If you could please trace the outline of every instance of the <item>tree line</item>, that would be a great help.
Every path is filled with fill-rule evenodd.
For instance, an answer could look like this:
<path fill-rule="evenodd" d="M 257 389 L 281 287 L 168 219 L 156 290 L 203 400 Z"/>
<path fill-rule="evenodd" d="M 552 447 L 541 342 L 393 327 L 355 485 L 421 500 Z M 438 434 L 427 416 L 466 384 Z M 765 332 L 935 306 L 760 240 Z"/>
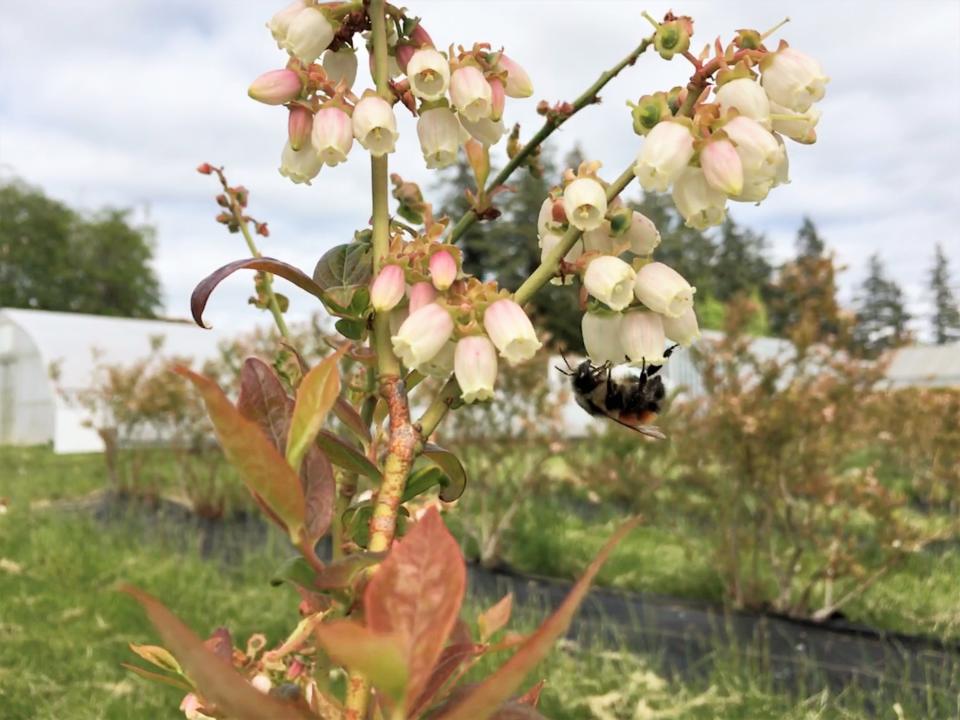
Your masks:
<path fill-rule="evenodd" d="M 767 238 L 729 218 L 715 231 L 703 232 L 687 227 L 667 195 L 647 194 L 629 203 L 657 224 L 663 239 L 656 251 L 657 259 L 675 268 L 697 287 L 696 307 L 702 328 L 722 329 L 729 304 L 746 296 L 755 310 L 749 329 L 756 334 L 786 337 L 799 344 L 828 343 L 868 358 L 915 340 L 908 326 L 912 318 L 906 307 L 903 290 L 889 274 L 878 252 L 869 257 L 866 277 L 857 290 L 852 308 L 842 307 L 838 300 L 837 276 L 842 269 L 811 218 L 805 217 L 797 232 L 793 258 L 778 266 L 770 260 Z M 562 167 L 577 167 L 583 157 L 576 149 L 559 166 L 548 151 L 539 157 L 540 174 L 526 173 L 513 184 L 514 192 L 498 195 L 498 207 L 503 213 L 495 222 L 475 223 L 461 240 L 465 270 L 477 274 L 484 268 L 496 268 L 500 285 L 514 290 L 540 261 L 537 233 L 537 215 L 550 187 L 558 183 Z M 540 328 L 545 327 L 556 346 L 581 351 L 578 298 L 570 289 L 551 285 L 543 289 L 531 302 Z M 960 340 L 960 314 L 951 283 L 949 263 L 941 243 L 937 244 L 928 280 L 933 307 L 928 333 L 938 345 Z M 474 188 L 471 171 L 465 161 L 450 169 L 441 187 L 443 212 L 457 219 L 468 207 L 463 190 Z"/>

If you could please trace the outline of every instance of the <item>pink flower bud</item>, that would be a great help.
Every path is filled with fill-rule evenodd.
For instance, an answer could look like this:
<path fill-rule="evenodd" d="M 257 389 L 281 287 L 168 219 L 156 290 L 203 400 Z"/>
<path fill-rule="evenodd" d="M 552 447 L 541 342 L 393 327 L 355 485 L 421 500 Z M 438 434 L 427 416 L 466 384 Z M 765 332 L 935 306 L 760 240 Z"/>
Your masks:
<path fill-rule="evenodd" d="M 604 188 L 597 180 L 590 178 L 578 178 L 572 182 L 564 189 L 563 200 L 564 209 L 569 222 L 578 229 L 586 231 L 599 227 L 602 223 L 607 210 L 607 202 Z"/>
<path fill-rule="evenodd" d="M 433 42 L 431 37 L 419 21 L 408 37 L 416 46 L 420 47 L 431 46 L 435 46 L 435 43 Z"/>
<path fill-rule="evenodd" d="M 621 313 L 611 313 L 589 312 L 584 314 L 581 325 L 583 342 L 588 356 L 596 366 L 608 362 L 615 364 L 623 363 L 626 358 L 621 342 Z"/>
<path fill-rule="evenodd" d="M 424 306 L 434 302 L 437 296 L 437 292 L 432 283 L 424 281 L 413 284 L 408 290 L 409 306 L 409 313 L 412 314 Z"/>
<path fill-rule="evenodd" d="M 450 73 L 448 60 L 444 55 L 432 47 L 415 49 L 410 46 L 404 46 L 411 49 L 411 54 L 405 69 L 410 85 L 411 91 L 415 97 L 430 101 L 437 100 L 444 96 L 450 81 Z"/>
<path fill-rule="evenodd" d="M 683 347 L 688 347 L 701 336 L 695 310 L 691 307 L 678 317 L 674 318 L 663 316 L 663 326 L 667 338 Z"/>
<path fill-rule="evenodd" d="M 395 50 L 395 61 L 402 72 L 407 73 L 408 65 L 410 60 L 413 56 L 417 49 L 411 45 L 406 43 L 398 45 Z"/>
<path fill-rule="evenodd" d="M 627 307 L 633 299 L 633 290 L 636 274 L 630 265 L 624 261 L 614 256 L 605 255 L 596 258 L 590 262 L 584 275 L 584 286 L 590 295 L 596 298 L 615 311 L 620 311 Z"/>
<path fill-rule="evenodd" d="M 291 147 L 295 150 L 300 150 L 304 145 L 309 143 L 314 120 L 313 114 L 306 108 L 300 105 L 295 105 L 290 108 L 288 119 L 288 136 Z"/>
<path fill-rule="evenodd" d="M 644 190 L 656 192 L 666 192 L 687 165 L 694 153 L 694 140 L 689 127 L 678 122 L 662 121 L 653 127 L 644 139 L 637 161 L 634 167 L 634 172 Z"/>
<path fill-rule="evenodd" d="M 743 191 L 731 199 L 747 202 L 758 202 L 764 199 L 771 188 L 785 181 L 787 159 L 785 149 L 776 136 L 766 130 L 757 122 L 745 116 L 737 116 L 723 125 L 723 131 L 734 144 L 743 168 Z"/>
<path fill-rule="evenodd" d="M 404 272 L 398 265 L 386 265 L 381 270 L 372 283 L 370 293 L 371 306 L 378 312 L 383 312 L 391 310 L 397 305 L 404 296 L 405 288 Z"/>
<path fill-rule="evenodd" d="M 501 355 L 512 365 L 530 359 L 542 345 L 537 338 L 532 323 L 519 305 L 511 299 L 501 299 L 488 306 L 483 318 L 484 328 Z"/>
<path fill-rule="evenodd" d="M 457 263 L 451 253 L 445 250 L 436 252 L 430 257 L 429 264 L 429 270 L 432 282 L 434 286 L 437 290 L 443 291 L 449 288 L 456 278 L 458 273 Z"/>
<path fill-rule="evenodd" d="M 498 69 L 507 72 L 507 79 L 505 89 L 506 95 L 515 98 L 523 98 L 530 97 L 533 93 L 533 87 L 530 78 L 524 69 L 517 63 L 502 53 L 498 62 Z"/>
<path fill-rule="evenodd" d="M 678 318 L 693 306 L 693 297 L 696 290 L 677 272 L 663 263 L 653 262 L 644 266 L 637 272 L 634 290 L 637 299 L 654 312 L 673 318 Z"/>
<path fill-rule="evenodd" d="M 345 161 L 353 143 L 353 127 L 351 117 L 339 107 L 331 106 L 319 110 L 314 117 L 312 135 L 312 143 L 323 163 L 329 166 L 335 166 Z"/>
<path fill-rule="evenodd" d="M 462 129 L 455 113 L 447 107 L 438 107 L 421 112 L 417 125 L 417 130 L 422 152 L 428 168 L 435 169 L 447 167 L 455 163 L 460 145 Z"/>
<path fill-rule="evenodd" d="M 454 361 L 454 372 L 461 391 L 462 399 L 467 403 L 489 400 L 493 398 L 495 381 L 497 376 L 497 365 L 496 350 L 493 344 L 485 335 L 463 337 L 457 342 Z"/>
<path fill-rule="evenodd" d="M 664 352 L 666 341 L 661 316 L 654 312 L 635 310 L 624 314 L 621 321 L 621 344 L 628 360 L 633 363 L 651 365 L 662 365 L 665 361 Z"/>
<path fill-rule="evenodd" d="M 467 65 L 457 69 L 452 75 L 450 81 L 450 92 L 451 98 L 459 113 L 468 120 L 474 122 L 490 116 L 492 109 L 492 89 L 483 74 L 477 67 Z"/>
<path fill-rule="evenodd" d="M 739 195 L 743 188 L 743 168 L 739 157 L 733 144 L 727 139 L 709 141 L 702 150 L 700 156 L 700 164 L 707 182 L 714 188 L 728 195 Z"/>
<path fill-rule="evenodd" d="M 365 95 L 355 106 L 352 119 L 354 137 L 375 157 L 379 157 L 388 153 L 394 152 L 398 134 L 392 106 L 384 99 L 375 95 Z"/>
<path fill-rule="evenodd" d="M 296 72 L 288 69 L 281 69 L 267 72 L 258 77 L 248 88 L 248 95 L 253 99 L 269 105 L 281 105 L 292 101 L 299 97 L 302 88 L 300 78 Z"/>
<path fill-rule="evenodd" d="M 505 94 L 503 84 L 499 78 L 492 78 L 488 81 L 491 88 L 491 107 L 490 120 L 497 121 L 501 119 L 503 114 L 505 103 Z"/>
<path fill-rule="evenodd" d="M 397 333 L 391 339 L 394 351 L 406 366 L 411 369 L 417 369 L 435 357 L 445 345 L 453 331 L 453 321 L 448 311 L 436 303 L 430 303 L 411 313 L 403 323 Z"/>

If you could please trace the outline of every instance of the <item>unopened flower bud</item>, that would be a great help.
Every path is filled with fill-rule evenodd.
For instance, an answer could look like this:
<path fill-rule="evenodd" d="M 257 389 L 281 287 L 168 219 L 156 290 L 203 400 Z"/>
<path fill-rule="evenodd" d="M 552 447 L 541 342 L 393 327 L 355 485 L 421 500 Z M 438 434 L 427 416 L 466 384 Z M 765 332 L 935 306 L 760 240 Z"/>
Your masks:
<path fill-rule="evenodd" d="M 583 231 L 591 230 L 600 226 L 604 219 L 607 209 L 607 202 L 604 188 L 597 180 L 590 178 L 578 178 L 570 183 L 564 190 L 563 199 L 564 209 L 569 222 L 577 228 Z"/>
<path fill-rule="evenodd" d="M 674 318 L 663 316 L 663 326 L 666 337 L 673 342 L 683 347 L 688 347 L 701 336 L 695 311 L 691 306 L 682 314 L 678 317 Z"/>
<path fill-rule="evenodd" d="M 727 197 L 725 193 L 712 187 L 707 181 L 704 171 L 700 168 L 688 167 L 681 174 L 674 184 L 672 195 L 676 207 L 685 220 L 686 226 L 701 230 L 711 226 L 721 224 L 725 218 Z"/>
<path fill-rule="evenodd" d="M 502 137 L 505 133 L 506 129 L 502 119 L 494 121 L 492 118 L 482 118 L 475 122 L 468 120 L 464 117 L 460 117 L 460 121 L 462 126 L 474 139 L 487 146 L 495 145 Z"/>
<path fill-rule="evenodd" d="M 769 130 L 771 125 L 769 99 L 760 84 L 751 78 L 738 78 L 725 83 L 716 90 L 716 100 L 720 105 L 722 110 L 735 109 L 743 116 L 753 119 Z"/>
<path fill-rule="evenodd" d="M 584 275 L 584 286 L 588 293 L 615 311 L 620 311 L 627 307 L 633 299 L 633 290 L 636 274 L 629 264 L 617 257 L 606 255 L 595 258 L 589 263 Z"/>
<path fill-rule="evenodd" d="M 583 342 L 588 356 L 595 365 L 601 365 L 608 362 L 615 364 L 623 363 L 626 358 L 621 341 L 621 321 L 622 315 L 618 313 L 596 312 L 588 312 L 583 315 L 581 326 Z"/>
<path fill-rule="evenodd" d="M 299 150 L 294 150 L 288 141 L 284 147 L 281 158 L 280 174 L 288 178 L 293 182 L 298 184 L 302 183 L 309 185 L 311 180 L 318 174 L 322 166 L 322 162 L 308 142 Z"/>
<path fill-rule="evenodd" d="M 548 233 L 558 230 L 555 226 L 557 222 L 554 216 L 554 204 L 558 202 L 548 196 L 543 202 L 539 211 L 537 224 L 538 234 L 541 238 Z M 562 209 L 562 201 L 558 203 Z"/>
<path fill-rule="evenodd" d="M 813 105 L 803 113 L 793 111 L 776 103 L 771 101 L 772 122 L 773 130 L 782 134 L 802 144 L 811 144 L 816 142 L 816 127 L 821 116 L 821 111 Z"/>
<path fill-rule="evenodd" d="M 693 297 L 696 290 L 677 272 L 663 263 L 655 262 L 643 266 L 637 273 L 634 288 L 635 297 L 651 311 L 673 318 L 678 318 L 693 306 Z"/>
<path fill-rule="evenodd" d="M 300 96 L 301 88 L 301 80 L 297 73 L 288 69 L 281 69 L 267 72 L 259 76 L 248 88 L 248 95 L 253 99 L 269 105 L 280 105 L 290 102 Z"/>
<path fill-rule="evenodd" d="M 412 285 L 408 290 L 409 306 L 409 313 L 414 313 L 422 307 L 434 302 L 437 296 L 437 291 L 431 282 L 421 281 Z"/>
<path fill-rule="evenodd" d="M 674 20 L 659 24 L 654 37 L 654 47 L 663 59 L 670 60 L 677 53 L 684 53 L 689 49 L 692 26 L 688 18 L 679 18 Z"/>
<path fill-rule="evenodd" d="M 474 122 L 490 116 L 492 109 L 492 91 L 490 85 L 480 70 L 473 66 L 467 65 L 456 69 L 450 79 L 450 92 L 451 98 L 459 113 L 468 120 Z"/>
<path fill-rule="evenodd" d="M 653 221 L 641 213 L 634 210 L 630 226 L 623 238 L 630 243 L 630 252 L 642 256 L 650 255 L 661 242 L 661 236 Z"/>
<path fill-rule="evenodd" d="M 706 180 L 712 188 L 728 195 L 739 195 L 743 188 L 743 166 L 734 146 L 728 139 L 709 140 L 700 153 L 700 164 Z"/>
<path fill-rule="evenodd" d="M 825 86 L 829 79 L 824 75 L 819 63 L 811 57 L 784 45 L 778 50 L 764 58 L 761 64 L 761 83 L 769 98 L 779 105 L 801 113 L 807 111 L 813 103 L 823 98 L 825 94 Z"/>
<path fill-rule="evenodd" d="M 489 119 L 495 121 L 501 120 L 504 111 L 505 103 L 505 94 L 503 84 L 499 78 L 490 78 L 489 83 L 491 90 L 491 111 Z"/>
<path fill-rule="evenodd" d="M 443 97 L 450 82 L 450 73 L 448 60 L 443 54 L 431 47 L 427 47 L 414 51 L 406 67 L 406 71 L 410 85 L 410 89 L 414 96 L 429 101 L 438 100 Z"/>
<path fill-rule="evenodd" d="M 273 15 L 267 26 L 276 42 L 278 43 L 278 47 L 283 48 L 282 44 L 286 37 L 291 22 L 307 5 L 305 0 L 296 0 Z"/>
<path fill-rule="evenodd" d="M 634 172 L 644 190 L 656 192 L 666 192 L 687 165 L 694 153 L 694 143 L 690 128 L 678 122 L 664 121 L 656 125 L 646 136 L 634 167 Z"/>
<path fill-rule="evenodd" d="M 456 262 L 452 254 L 445 250 L 441 250 L 432 254 L 429 261 L 429 271 L 432 283 L 437 290 L 443 291 L 448 289 L 457 278 L 458 270 Z"/>
<path fill-rule="evenodd" d="M 394 152 L 398 135 L 395 117 L 391 105 L 381 97 L 374 95 L 366 95 L 355 106 L 352 118 L 353 136 L 375 157 L 379 157 L 388 153 Z"/>
<path fill-rule="evenodd" d="M 306 7 L 291 18 L 285 37 L 279 43 L 281 47 L 305 64 L 311 64 L 327 49 L 334 37 L 334 29 L 324 12 L 316 7 Z"/>
<path fill-rule="evenodd" d="M 493 398 L 495 381 L 497 376 L 497 363 L 496 350 L 492 342 L 484 335 L 463 337 L 456 344 L 454 363 L 454 372 L 461 390 L 462 398 L 466 403 L 489 400 Z"/>
<path fill-rule="evenodd" d="M 453 321 L 448 311 L 436 303 L 430 303 L 411 313 L 403 323 L 397 333 L 391 339 L 394 352 L 409 369 L 416 369 L 436 356 L 453 333 Z"/>
<path fill-rule="evenodd" d="M 267 675 L 261 673 L 254 676 L 251 680 L 251 685 L 260 692 L 264 694 L 268 694 L 273 685 L 270 679 Z"/>
<path fill-rule="evenodd" d="M 336 51 L 328 50 L 323 54 L 322 66 L 327 78 L 336 85 L 342 85 L 349 89 L 354 85 L 358 69 L 358 62 L 356 51 L 350 47 L 345 45 Z"/>
<path fill-rule="evenodd" d="M 437 169 L 447 167 L 455 163 L 460 143 L 462 129 L 455 113 L 447 107 L 439 107 L 421 112 L 417 125 L 417 130 L 422 152 L 428 168 Z"/>
<path fill-rule="evenodd" d="M 501 355 L 512 365 L 529 360 L 542 345 L 537 338 L 532 323 L 519 305 L 511 299 L 503 299 L 495 302 L 486 309 L 483 319 L 484 328 Z"/>
<path fill-rule="evenodd" d="M 666 342 L 662 318 L 658 313 L 641 310 L 634 310 L 624 314 L 621 321 L 621 343 L 627 359 L 632 363 L 647 365 L 662 365 L 665 361 L 664 352 Z"/>
<path fill-rule="evenodd" d="M 370 299 L 372 307 L 378 312 L 383 312 L 392 310 L 404 296 L 405 288 L 404 272 L 400 266 L 390 264 L 383 267 L 372 283 L 370 291 Z"/>
<path fill-rule="evenodd" d="M 314 117 L 312 132 L 312 143 L 323 163 L 329 166 L 335 166 L 345 161 L 353 143 L 353 124 L 351 118 L 345 111 L 338 107 L 331 106 L 320 109 Z"/>
<path fill-rule="evenodd" d="M 498 62 L 497 69 L 507 72 L 507 78 L 504 90 L 506 95 L 513 98 L 525 98 L 530 97 L 533 93 L 533 86 L 528 74 L 520 65 L 505 55 L 501 53 Z"/>
<path fill-rule="evenodd" d="M 294 105 L 290 107 L 288 119 L 288 137 L 291 147 L 295 150 L 303 149 L 304 145 L 309 144 L 313 127 L 314 117 L 310 110 L 300 105 Z"/>

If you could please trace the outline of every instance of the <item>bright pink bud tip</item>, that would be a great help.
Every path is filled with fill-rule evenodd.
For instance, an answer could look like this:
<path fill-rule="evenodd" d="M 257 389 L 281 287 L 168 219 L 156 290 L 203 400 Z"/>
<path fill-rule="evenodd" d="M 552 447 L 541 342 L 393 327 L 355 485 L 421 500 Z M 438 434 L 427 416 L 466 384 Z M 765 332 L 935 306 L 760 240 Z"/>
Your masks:
<path fill-rule="evenodd" d="M 404 272 L 398 265 L 386 265 L 379 273 L 371 285 L 371 304 L 376 311 L 383 312 L 393 309 L 404 296 L 405 288 Z"/>
<path fill-rule="evenodd" d="M 414 46 L 407 44 L 399 44 L 395 50 L 395 57 L 397 64 L 401 70 L 405 73 L 407 72 L 407 66 L 410 60 L 416 51 Z"/>
<path fill-rule="evenodd" d="M 291 147 L 295 150 L 299 150 L 308 142 L 311 135 L 313 123 L 313 114 L 303 106 L 296 105 L 291 107 L 288 120 L 288 134 Z"/>
<path fill-rule="evenodd" d="M 296 99 L 301 93 L 301 81 L 296 72 L 287 69 L 269 71 L 258 77 L 250 86 L 247 94 L 253 99 L 269 105 L 281 105 Z"/>
<path fill-rule="evenodd" d="M 419 282 L 412 285 L 409 291 L 409 313 L 412 314 L 422 307 L 434 302 L 437 296 L 437 292 L 433 285 L 429 282 Z"/>
<path fill-rule="evenodd" d="M 499 78 L 492 78 L 488 81 L 491 87 L 492 109 L 490 117 L 495 121 L 501 119 L 504 109 L 506 96 L 503 84 Z"/>
<path fill-rule="evenodd" d="M 410 40 L 414 42 L 417 47 L 423 47 L 427 46 L 434 47 L 435 45 L 430 36 L 424 28 L 422 24 L 418 23 L 414 29 L 410 34 Z"/>
<path fill-rule="evenodd" d="M 458 270 L 456 262 L 451 254 L 446 249 L 433 254 L 430 259 L 429 264 L 429 269 L 432 282 L 436 289 L 442 291 L 448 289 L 457 277 Z"/>

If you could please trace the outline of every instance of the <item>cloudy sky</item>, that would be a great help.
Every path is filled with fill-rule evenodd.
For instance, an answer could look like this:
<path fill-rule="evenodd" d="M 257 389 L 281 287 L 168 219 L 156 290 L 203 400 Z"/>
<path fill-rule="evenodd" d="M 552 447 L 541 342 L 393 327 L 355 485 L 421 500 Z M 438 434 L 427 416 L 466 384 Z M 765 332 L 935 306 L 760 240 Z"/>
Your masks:
<path fill-rule="evenodd" d="M 193 172 L 200 161 L 226 165 L 231 180 L 252 190 L 251 213 L 270 224 L 272 235 L 261 249 L 310 270 L 322 251 L 347 239 L 368 220 L 369 163 L 356 145 L 348 165 L 325 170 L 311 187 L 294 186 L 276 173 L 285 133 L 285 110 L 258 105 L 245 96 L 250 79 L 285 62 L 263 25 L 279 4 L 262 0 L 98 0 L 72 1 L 4 2 L 0 14 L 0 178 L 18 176 L 73 205 L 90 209 L 106 205 L 130 207 L 158 228 L 157 262 L 169 315 L 185 316 L 190 288 L 211 269 L 245 254 L 242 241 L 214 223 L 214 181 Z M 761 206 L 734 205 L 734 219 L 767 234 L 775 260 L 787 257 L 802 215 L 810 214 L 845 265 L 843 297 L 850 300 L 870 252 L 879 252 L 904 289 L 915 314 L 928 312 L 926 281 L 935 242 L 943 243 L 951 259 L 956 283 L 960 277 L 960 6 L 957 0 L 642 3 L 636 2 L 469 2 L 409 0 L 438 45 L 490 41 L 527 67 L 537 88 L 533 99 L 508 102 L 506 120 L 521 122 L 528 136 L 539 123 L 534 111 L 537 99 L 571 99 L 650 32 L 641 10 L 658 17 L 669 8 L 695 17 L 695 47 L 743 26 L 764 30 L 788 15 L 793 20 L 779 33 L 796 47 L 820 59 L 830 79 L 816 146 L 790 145 L 791 185 L 776 189 Z M 638 151 L 625 100 L 682 83 L 690 70 L 684 61 L 666 63 L 650 52 L 609 86 L 601 105 L 579 114 L 552 140 L 560 156 L 577 142 L 614 177 Z M 241 327 L 264 317 L 245 305 L 250 277 L 230 279 L 208 308 L 208 320 L 223 327 Z M 401 119 L 401 150 L 391 158 L 391 169 L 432 187 L 417 147 L 413 119 Z M 304 315 L 314 308 L 309 297 L 291 288 L 294 315 Z M 357 86 L 370 84 L 363 73 Z"/>

